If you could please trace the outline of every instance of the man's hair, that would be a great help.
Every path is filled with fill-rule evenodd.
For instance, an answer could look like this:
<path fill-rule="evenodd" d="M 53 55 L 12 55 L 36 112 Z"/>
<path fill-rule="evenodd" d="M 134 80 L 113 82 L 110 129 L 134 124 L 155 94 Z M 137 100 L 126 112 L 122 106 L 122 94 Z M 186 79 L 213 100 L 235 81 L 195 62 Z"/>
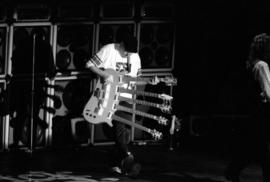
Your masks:
<path fill-rule="evenodd" d="M 257 59 L 262 60 L 268 63 L 269 65 L 270 61 L 270 36 L 265 33 L 261 33 L 261 34 L 256 35 L 253 39 L 251 43 L 249 57 L 249 63 L 251 64 L 255 62 Z"/>
<path fill-rule="evenodd" d="M 123 33 L 121 36 L 121 37 L 120 41 L 123 42 L 125 49 L 127 52 L 131 52 L 136 53 L 137 51 L 137 38 L 129 33 Z"/>

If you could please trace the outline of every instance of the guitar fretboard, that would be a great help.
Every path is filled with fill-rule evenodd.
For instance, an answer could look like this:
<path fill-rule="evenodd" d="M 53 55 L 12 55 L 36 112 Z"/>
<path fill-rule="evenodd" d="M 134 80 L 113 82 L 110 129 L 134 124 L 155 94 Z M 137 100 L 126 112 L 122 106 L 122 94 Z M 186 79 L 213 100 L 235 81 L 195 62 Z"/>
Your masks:
<path fill-rule="evenodd" d="M 138 124 L 134 122 L 132 122 L 128 120 L 123 118 L 116 115 L 113 115 L 112 117 L 113 119 L 128 125 L 133 126 L 138 129 L 140 129 L 150 134 L 151 134 L 154 139 L 161 139 L 162 137 L 162 133 L 158 131 L 157 131 L 154 129 L 150 129 Z"/>
<path fill-rule="evenodd" d="M 162 106 L 159 104 L 150 102 L 142 100 L 128 98 L 120 96 L 117 98 L 122 101 L 126 101 L 131 102 L 138 104 L 144 105 L 152 107 L 160 108 L 161 110 Z"/>
<path fill-rule="evenodd" d="M 121 82 L 130 83 L 128 82 L 133 82 L 138 85 L 143 85 L 151 83 L 149 82 L 154 78 L 152 77 L 148 78 L 142 77 L 132 77 L 124 75 L 121 75 L 121 79 L 120 77 Z M 178 82 L 174 79 L 158 78 L 159 81 L 162 82 L 174 85 L 176 85 L 176 82 Z"/>
<path fill-rule="evenodd" d="M 123 76 L 123 75 L 121 76 L 122 82 L 128 83 L 131 82 L 136 82 L 136 84 L 148 84 L 148 83 L 151 79 L 152 78 L 147 78 L 137 77 Z"/>
<path fill-rule="evenodd" d="M 128 125 L 133 126 L 138 129 L 140 129 L 151 134 L 152 134 L 152 130 L 136 123 L 134 122 L 132 122 L 128 120 L 123 118 L 116 115 L 113 115 L 112 117 L 113 119 Z"/>
<path fill-rule="evenodd" d="M 131 113 L 134 113 L 141 116 L 150 118 L 151 119 L 157 120 L 158 122 L 159 118 L 159 117 L 156 116 L 151 114 L 136 110 L 134 111 L 133 109 L 118 105 L 117 108 L 117 109 Z"/>
<path fill-rule="evenodd" d="M 118 92 L 122 92 L 134 94 L 146 96 L 158 98 L 162 97 L 161 96 L 161 95 L 156 93 L 148 92 L 137 90 L 126 89 L 122 87 L 119 87 L 118 90 Z"/>

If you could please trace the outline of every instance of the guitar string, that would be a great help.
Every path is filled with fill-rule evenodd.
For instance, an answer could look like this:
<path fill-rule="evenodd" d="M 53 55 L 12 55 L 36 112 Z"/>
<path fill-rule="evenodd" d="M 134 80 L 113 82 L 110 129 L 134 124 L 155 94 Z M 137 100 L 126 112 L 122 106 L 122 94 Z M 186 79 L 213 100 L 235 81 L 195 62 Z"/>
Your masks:
<path fill-rule="evenodd" d="M 166 120 L 168 119 L 161 117 L 159 117 L 155 115 L 147 113 L 137 110 L 135 110 L 135 112 L 136 114 L 144 117 L 149 117 L 147 118 L 153 119 L 157 121 L 158 121 L 158 123 L 162 124 L 161 120 L 165 120 L 165 122 L 162 122 L 166 125 L 167 125 L 167 121 Z M 134 110 L 130 108 L 123 106 L 118 105 L 117 108 L 124 111 L 132 113 L 134 112 Z"/>

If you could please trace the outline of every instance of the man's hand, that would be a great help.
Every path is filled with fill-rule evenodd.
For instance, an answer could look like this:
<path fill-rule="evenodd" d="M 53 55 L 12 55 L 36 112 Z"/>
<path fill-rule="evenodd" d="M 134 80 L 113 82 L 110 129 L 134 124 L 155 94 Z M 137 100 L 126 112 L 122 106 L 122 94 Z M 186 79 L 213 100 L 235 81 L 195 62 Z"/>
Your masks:
<path fill-rule="evenodd" d="M 148 82 L 152 85 L 156 85 L 160 82 L 157 76 L 156 76 Z"/>
<path fill-rule="evenodd" d="M 104 84 L 109 84 L 114 82 L 113 77 L 112 75 L 108 75 L 104 77 L 103 80 Z"/>

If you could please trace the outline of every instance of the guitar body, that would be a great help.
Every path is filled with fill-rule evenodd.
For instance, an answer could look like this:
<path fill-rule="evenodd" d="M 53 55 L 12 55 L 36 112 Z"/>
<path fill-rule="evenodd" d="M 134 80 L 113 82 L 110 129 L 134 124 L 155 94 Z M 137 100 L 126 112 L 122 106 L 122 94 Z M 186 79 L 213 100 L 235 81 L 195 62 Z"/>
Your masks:
<path fill-rule="evenodd" d="M 143 92 L 138 92 L 135 90 L 129 90 L 123 87 L 123 85 L 132 82 L 143 84 L 148 84 L 149 80 L 148 78 L 144 80 L 126 76 L 117 72 L 112 69 L 106 69 L 105 72 L 113 76 L 113 83 L 109 83 L 105 84 L 99 79 L 96 85 L 94 92 L 85 106 L 83 112 L 83 116 L 85 120 L 93 124 L 107 123 L 108 125 L 112 126 L 112 120 L 116 120 L 144 131 L 151 134 L 155 139 L 159 139 L 162 137 L 162 133 L 157 131 L 154 129 L 150 129 L 136 123 L 137 122 L 130 121 L 118 116 L 114 115 L 116 110 L 120 110 L 150 118 L 155 120 L 159 122 L 160 124 L 167 125 L 167 119 L 162 117 L 158 117 L 154 115 L 137 111 L 119 106 L 119 100 L 124 100 L 129 102 L 147 105 L 152 107 L 156 107 L 164 111 L 170 110 L 170 105 L 163 105 L 140 100 L 131 98 L 127 98 L 120 96 L 120 93 L 126 93 L 133 94 L 137 93 L 155 97 L 163 99 L 163 101 L 171 101 L 172 97 L 165 96 L 164 94 L 158 94 Z M 171 80 L 164 79 L 164 82 L 171 84 Z"/>
<path fill-rule="evenodd" d="M 117 90 L 118 88 L 121 84 L 120 77 L 121 75 L 115 71 L 111 69 L 108 69 L 105 71 L 113 76 L 113 83 L 103 84 L 100 78 L 98 81 L 94 92 L 84 108 L 83 113 L 84 118 L 89 122 L 93 124 L 106 123 L 112 126 L 112 116 L 116 110 L 115 108 L 118 103 L 117 97 Z"/>

